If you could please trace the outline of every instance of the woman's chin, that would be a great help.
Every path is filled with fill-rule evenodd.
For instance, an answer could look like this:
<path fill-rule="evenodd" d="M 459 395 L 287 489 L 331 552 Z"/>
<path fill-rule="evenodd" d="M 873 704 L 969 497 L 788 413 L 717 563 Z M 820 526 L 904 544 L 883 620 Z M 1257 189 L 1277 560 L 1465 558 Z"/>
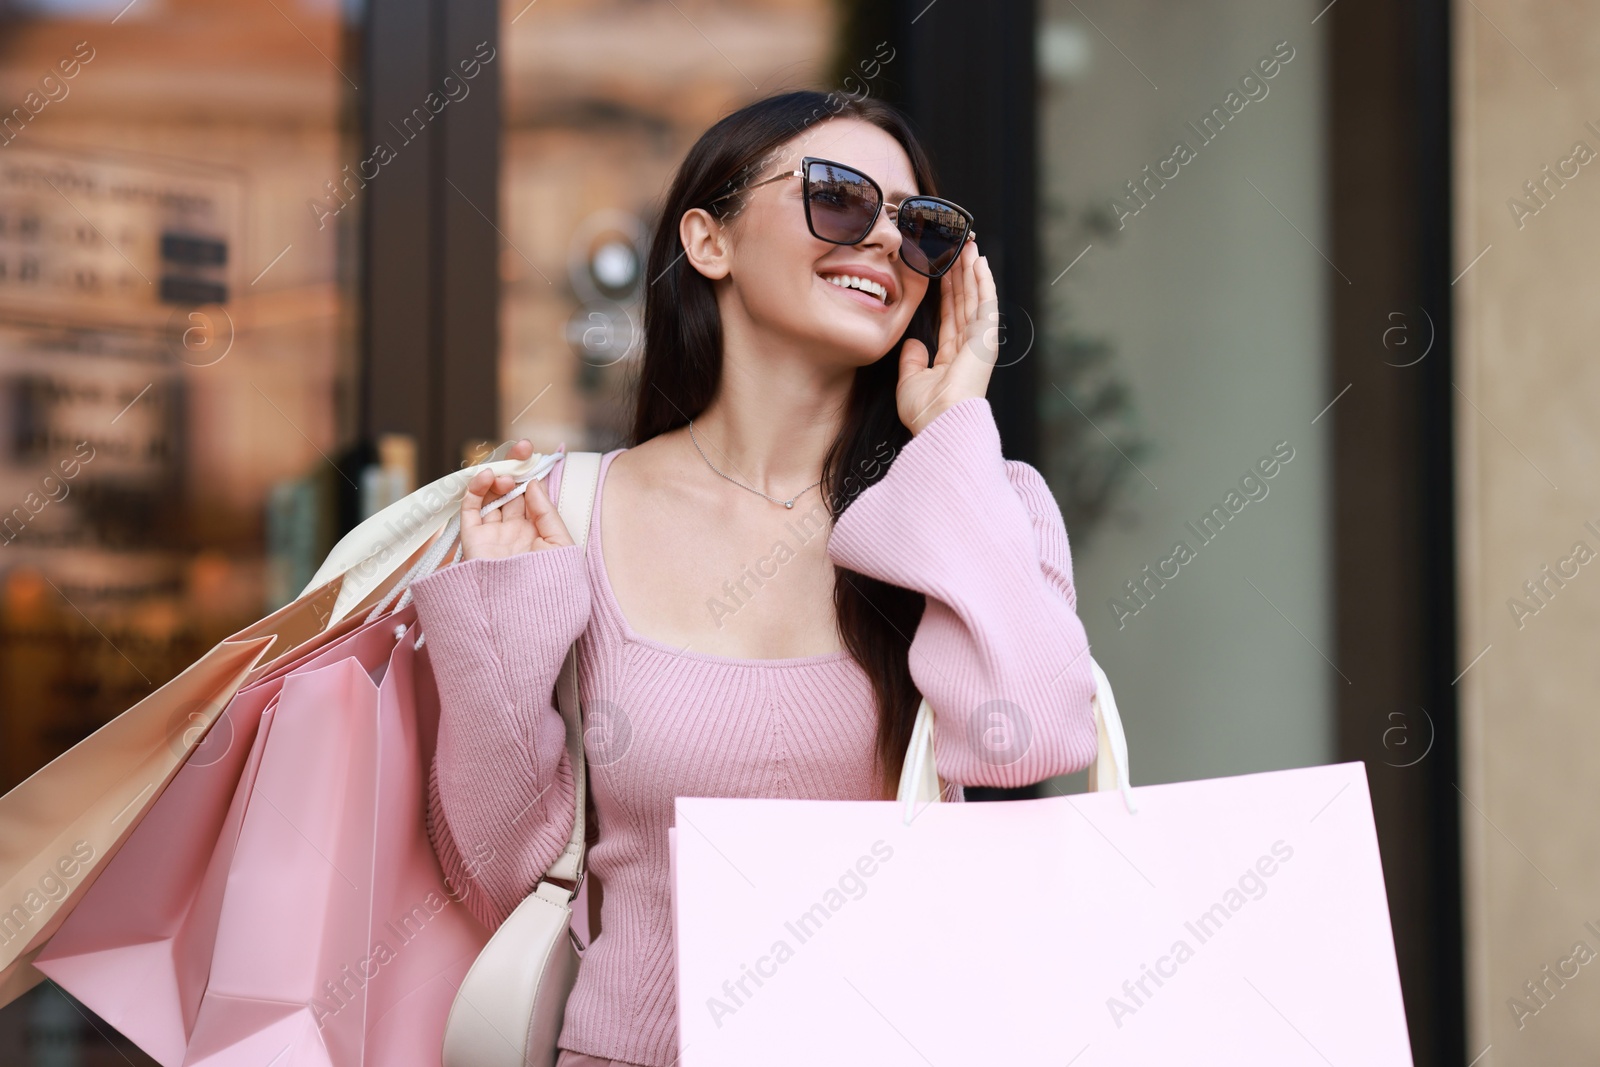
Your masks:
<path fill-rule="evenodd" d="M 858 323 L 840 322 L 836 313 L 825 326 L 814 333 L 817 345 L 839 353 L 840 357 L 857 366 L 871 364 L 898 347 L 897 342 L 904 332 L 904 326 L 894 330 L 888 329 L 887 321 Z"/>
<path fill-rule="evenodd" d="M 820 343 L 839 354 L 839 361 L 858 367 L 873 364 L 896 349 L 895 339 L 876 334 L 872 336 L 832 336 L 825 339 L 818 339 Z"/>
<path fill-rule="evenodd" d="M 884 318 L 873 321 L 852 322 L 835 307 L 825 307 L 799 317 L 792 316 L 753 317 L 752 327 L 759 333 L 765 328 L 776 335 L 798 342 L 802 348 L 815 352 L 820 360 L 829 364 L 858 367 L 872 364 L 898 348 L 897 340 L 904 334 L 904 325 L 896 327 Z"/>

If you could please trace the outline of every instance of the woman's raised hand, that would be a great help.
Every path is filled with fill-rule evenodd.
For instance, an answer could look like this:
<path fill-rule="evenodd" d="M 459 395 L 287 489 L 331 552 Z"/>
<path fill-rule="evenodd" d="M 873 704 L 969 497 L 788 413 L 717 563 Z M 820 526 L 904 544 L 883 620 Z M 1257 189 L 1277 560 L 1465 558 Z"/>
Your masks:
<path fill-rule="evenodd" d="M 546 548 L 575 544 L 539 479 L 530 481 L 525 492 L 485 516 L 479 513 L 484 504 L 509 492 L 517 485 L 510 476 L 494 476 L 490 470 L 479 471 L 468 485 L 463 499 L 461 538 L 464 559 L 497 559 Z M 534 451 L 531 442 L 525 439 L 513 446 L 508 458 L 520 460 L 529 458 Z"/>
<path fill-rule="evenodd" d="M 975 238 L 964 246 L 955 265 L 942 277 L 940 319 L 936 352 L 930 367 L 926 345 L 916 339 L 908 339 L 901 348 L 896 399 L 900 419 L 914 435 L 948 408 L 966 399 L 985 396 L 989 380 L 998 359 L 1001 337 L 999 308 L 995 284 L 986 259 L 978 255 Z"/>

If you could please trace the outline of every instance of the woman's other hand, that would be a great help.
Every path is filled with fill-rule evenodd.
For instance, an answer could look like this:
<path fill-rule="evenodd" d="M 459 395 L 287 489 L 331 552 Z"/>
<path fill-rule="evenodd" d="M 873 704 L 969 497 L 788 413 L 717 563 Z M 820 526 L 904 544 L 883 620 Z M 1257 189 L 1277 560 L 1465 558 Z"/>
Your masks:
<path fill-rule="evenodd" d="M 524 493 L 485 515 L 479 513 L 484 504 L 510 492 L 518 484 L 509 476 L 495 476 L 490 470 L 482 470 L 470 481 L 463 497 L 461 539 L 464 559 L 499 559 L 544 548 L 567 546 L 575 543 L 539 479 L 532 480 Z M 531 442 L 525 439 L 513 446 L 508 458 L 520 460 L 529 458 L 534 451 Z"/>
<path fill-rule="evenodd" d="M 958 262 L 942 277 L 940 322 L 935 357 L 930 367 L 926 345 L 915 339 L 907 339 L 901 350 L 896 398 L 900 419 L 914 435 L 952 405 L 973 397 L 983 397 L 999 355 L 1001 339 L 999 309 L 995 284 L 986 259 L 978 255 L 975 238 L 962 249 Z"/>

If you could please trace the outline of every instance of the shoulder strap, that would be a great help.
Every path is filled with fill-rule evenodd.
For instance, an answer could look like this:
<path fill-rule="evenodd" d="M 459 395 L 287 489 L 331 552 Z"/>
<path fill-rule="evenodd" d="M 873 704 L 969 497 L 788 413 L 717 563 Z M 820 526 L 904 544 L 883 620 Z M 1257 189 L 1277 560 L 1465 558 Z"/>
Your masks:
<path fill-rule="evenodd" d="M 569 651 L 556 683 L 557 704 L 566 726 L 566 744 L 575 784 L 575 817 L 572 835 L 562 852 L 546 871 L 545 878 L 571 881 L 574 896 L 585 869 L 586 769 L 583 728 L 578 686 L 577 644 Z M 559 514 L 577 545 L 586 547 L 598 485 L 601 454 L 590 452 L 566 453 L 560 480 L 557 504 Z"/>

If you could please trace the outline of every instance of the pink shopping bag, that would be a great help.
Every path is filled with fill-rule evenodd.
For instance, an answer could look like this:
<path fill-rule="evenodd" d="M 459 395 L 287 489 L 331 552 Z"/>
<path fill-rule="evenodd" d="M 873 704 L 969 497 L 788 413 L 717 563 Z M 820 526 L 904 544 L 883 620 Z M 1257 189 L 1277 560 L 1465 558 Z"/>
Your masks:
<path fill-rule="evenodd" d="M 1361 763 L 1350 763 L 1130 789 L 1135 811 L 1115 791 L 997 804 L 931 804 L 908 821 L 901 803 L 679 797 L 672 844 L 682 1065 L 689 1067 L 814 1065 L 825 1061 L 898 1065 L 1074 1063 L 1078 1067 L 1205 1063 L 1298 1067 L 1410 1065 L 1411 1057 L 1366 777 Z"/>
<path fill-rule="evenodd" d="M 49 946 L 61 958 L 44 969 L 164 1064 L 435 1064 L 454 988 L 489 935 L 450 895 L 426 837 L 424 785 L 437 721 L 432 682 L 409 634 L 395 638 L 413 619 L 409 610 L 367 625 L 247 694 L 252 702 L 229 709 L 261 724 L 248 751 L 236 751 L 213 781 L 197 763 L 190 783 L 210 814 L 207 824 L 178 810 L 151 813 L 146 864 L 125 871 L 126 887 L 160 900 L 143 910 L 140 943 L 110 906 L 66 944 Z M 189 863 L 163 880 L 156 873 L 166 840 L 179 845 Z M 214 829 L 220 781 L 233 779 L 220 829 Z"/>
<path fill-rule="evenodd" d="M 349 657 L 374 670 L 386 663 L 394 648 L 393 624 L 387 622 L 354 628 L 286 659 L 236 694 L 166 789 L 40 955 L 36 965 L 160 1063 L 173 1067 L 182 1063 L 209 975 L 222 896 L 273 707 L 286 677 L 295 670 L 312 670 Z"/>

